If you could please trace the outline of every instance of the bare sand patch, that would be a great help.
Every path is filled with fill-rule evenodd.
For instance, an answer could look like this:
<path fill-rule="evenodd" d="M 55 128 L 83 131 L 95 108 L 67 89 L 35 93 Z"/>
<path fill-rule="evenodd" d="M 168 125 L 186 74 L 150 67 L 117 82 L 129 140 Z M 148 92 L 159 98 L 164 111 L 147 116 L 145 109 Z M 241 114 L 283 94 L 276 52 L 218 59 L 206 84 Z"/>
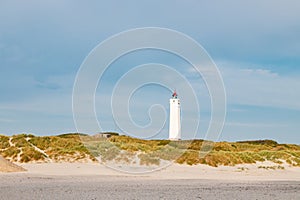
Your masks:
<path fill-rule="evenodd" d="M 1 156 L 0 157 L 0 172 L 16 172 L 27 171 L 22 167 L 17 165 L 5 159 Z"/>
<path fill-rule="evenodd" d="M 259 166 L 276 166 L 276 164 L 269 162 L 261 162 L 263 163 L 251 164 L 246 164 L 234 166 L 225 166 L 213 167 L 205 165 L 196 165 L 192 166 L 179 164 L 173 164 L 166 168 L 148 173 L 138 173 L 140 174 L 125 173 L 115 170 L 98 163 L 54 163 L 28 164 L 19 164 L 29 171 L 24 173 L 32 174 L 43 175 L 68 176 L 102 175 L 105 176 L 129 176 L 154 179 L 201 179 L 224 180 L 277 180 L 296 181 L 300 181 L 300 167 L 295 167 L 285 166 L 284 169 L 280 169 L 267 167 L 263 168 Z"/>

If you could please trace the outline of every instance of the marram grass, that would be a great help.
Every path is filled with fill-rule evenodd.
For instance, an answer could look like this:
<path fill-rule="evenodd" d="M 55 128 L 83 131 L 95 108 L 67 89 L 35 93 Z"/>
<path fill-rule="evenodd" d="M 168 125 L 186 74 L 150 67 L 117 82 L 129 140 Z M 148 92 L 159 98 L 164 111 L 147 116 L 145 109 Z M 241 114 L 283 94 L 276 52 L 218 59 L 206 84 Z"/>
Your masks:
<path fill-rule="evenodd" d="M 204 140 L 186 140 L 180 141 L 158 140 L 145 140 L 114 134 L 109 138 L 102 138 L 81 134 L 72 134 L 74 133 L 55 136 L 37 136 L 24 134 L 16 135 L 11 137 L 0 135 L 0 152 L 2 156 L 13 161 L 24 162 L 49 162 L 49 159 L 55 162 L 67 161 L 68 162 L 75 162 L 88 160 L 95 161 L 100 157 L 102 162 L 113 161 L 130 163 L 133 158 L 139 158 L 140 165 L 158 165 L 161 159 L 172 161 L 176 163 L 192 165 L 205 164 L 216 167 L 221 165 L 232 166 L 239 164 L 250 164 L 265 161 L 270 161 L 280 165 L 285 162 L 293 166 L 300 166 L 300 146 L 293 144 L 280 144 L 271 140 L 244 141 L 238 142 L 220 142 L 214 143 L 212 150 L 202 158 L 200 153 Z"/>

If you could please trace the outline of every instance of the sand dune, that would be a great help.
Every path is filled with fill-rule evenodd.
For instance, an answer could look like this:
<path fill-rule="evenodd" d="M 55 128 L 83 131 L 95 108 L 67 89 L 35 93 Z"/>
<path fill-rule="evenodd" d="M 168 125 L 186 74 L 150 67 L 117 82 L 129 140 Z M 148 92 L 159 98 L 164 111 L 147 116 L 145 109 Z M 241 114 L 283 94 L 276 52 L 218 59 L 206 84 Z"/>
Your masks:
<path fill-rule="evenodd" d="M 25 169 L 11 162 L 10 162 L 2 157 L 1 155 L 0 158 L 0 172 L 15 172 L 26 171 Z"/>

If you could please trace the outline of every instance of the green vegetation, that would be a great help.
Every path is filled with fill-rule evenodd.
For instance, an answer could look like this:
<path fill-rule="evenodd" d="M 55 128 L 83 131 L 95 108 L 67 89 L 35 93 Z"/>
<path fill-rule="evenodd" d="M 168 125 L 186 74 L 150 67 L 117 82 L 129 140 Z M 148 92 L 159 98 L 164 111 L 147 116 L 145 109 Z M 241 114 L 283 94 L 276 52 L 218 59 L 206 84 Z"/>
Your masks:
<path fill-rule="evenodd" d="M 1 151 L 1 155 L 6 158 L 11 158 L 12 161 L 17 161 L 17 155 L 21 152 L 17 147 L 11 146 L 5 150 L 3 150 Z"/>
<path fill-rule="evenodd" d="M 18 135 L 14 135 L 12 136 L 12 140 L 11 140 L 13 144 L 17 147 L 28 147 L 31 145 L 27 142 L 27 138 L 29 139 L 33 136 L 31 135 L 22 134 Z"/>
<path fill-rule="evenodd" d="M 0 136 L 0 152 L 2 156 L 13 161 L 24 162 L 45 162 L 50 159 L 55 162 L 59 162 L 63 161 L 72 162 L 78 161 L 86 159 L 96 161 L 96 159 L 91 155 L 90 151 L 86 148 L 82 142 L 80 137 L 86 135 L 80 134 L 65 134 L 57 136 L 51 136 L 39 137 L 31 135 L 21 134 L 19 135 L 13 135 L 11 141 L 14 146 L 10 146 L 9 141 L 9 137 L 5 136 Z"/>
<path fill-rule="evenodd" d="M 271 161 L 279 166 L 285 162 L 292 166 L 296 166 L 300 167 L 300 146 L 292 144 L 280 144 L 271 140 L 244 141 L 238 142 L 219 142 L 212 144 L 212 142 L 201 140 L 185 140 L 181 141 L 159 140 L 145 140 L 119 135 L 116 133 L 107 133 L 112 137 L 106 138 L 98 135 L 92 136 L 86 134 L 74 133 L 70 133 L 54 136 L 45 136 L 41 137 L 23 134 L 11 136 L 11 143 L 14 145 L 10 147 L 9 136 L 0 135 L 0 153 L 5 157 L 14 161 L 25 162 L 47 162 L 50 160 L 57 162 L 65 161 L 70 162 L 74 162 L 88 160 L 96 161 L 97 159 L 103 162 L 113 161 L 127 163 L 135 163 L 143 165 L 159 165 L 161 160 L 167 160 L 182 164 L 194 165 L 199 164 L 204 164 L 216 167 L 222 165 L 233 166 L 238 164 L 262 162 L 265 161 Z M 207 149 L 212 148 L 208 154 L 202 152 L 206 148 L 202 144 L 208 144 Z"/>
<path fill-rule="evenodd" d="M 245 167 L 238 167 L 237 170 L 240 171 L 246 171 L 250 169 L 246 167 Z"/>
<path fill-rule="evenodd" d="M 41 153 L 37 151 L 35 151 L 33 147 L 27 146 L 23 148 L 22 149 L 22 154 L 20 156 L 20 162 L 24 162 L 37 161 L 43 161 L 45 158 L 45 156 Z"/>
<path fill-rule="evenodd" d="M 160 158 L 158 157 L 154 157 L 148 154 L 139 154 L 138 156 L 140 159 L 140 165 L 148 165 L 146 166 L 153 165 L 159 165 L 160 163 Z"/>
<path fill-rule="evenodd" d="M 294 166 L 300 166 L 300 146 L 291 144 L 278 144 L 277 142 L 270 140 L 247 141 L 237 142 L 220 142 L 214 143 L 212 151 L 201 158 L 201 152 L 204 141 L 200 140 L 168 141 L 170 140 L 143 140 L 126 136 L 113 136 L 108 141 L 121 150 L 138 153 L 142 153 L 139 157 L 144 159 L 146 154 L 150 156 L 146 158 L 156 158 L 173 161 L 182 164 L 194 165 L 199 164 L 205 164 L 216 167 L 222 165 L 232 166 L 246 163 L 250 164 L 258 162 L 271 161 L 278 164 L 282 164 L 284 161 Z"/>
<path fill-rule="evenodd" d="M 279 166 L 259 166 L 258 169 L 264 169 L 269 170 L 270 169 L 274 170 L 279 169 L 281 170 L 286 169 L 282 166 L 278 165 Z"/>
<path fill-rule="evenodd" d="M 10 146 L 9 143 L 9 137 L 8 136 L 0 135 L 0 149 L 5 149 L 9 147 Z"/>

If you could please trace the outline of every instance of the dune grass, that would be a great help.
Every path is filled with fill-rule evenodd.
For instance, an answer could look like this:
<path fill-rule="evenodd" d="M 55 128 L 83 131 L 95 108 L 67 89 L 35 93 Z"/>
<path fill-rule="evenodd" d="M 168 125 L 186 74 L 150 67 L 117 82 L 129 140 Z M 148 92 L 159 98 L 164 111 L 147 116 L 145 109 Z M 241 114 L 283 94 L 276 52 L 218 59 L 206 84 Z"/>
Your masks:
<path fill-rule="evenodd" d="M 109 138 L 104 138 L 91 136 L 85 134 L 71 133 L 55 136 L 37 136 L 22 134 L 12 136 L 12 142 L 15 146 L 10 146 L 8 136 L 0 135 L 0 153 L 5 157 L 16 161 L 19 153 L 20 162 L 31 162 L 35 161 L 46 162 L 46 155 L 34 149 L 34 146 L 45 152 L 53 162 L 88 159 L 94 161 L 98 158 L 105 162 L 114 160 L 117 161 L 131 163 L 136 155 L 139 159 L 141 165 L 159 165 L 160 159 L 172 161 L 181 164 L 195 165 L 198 164 L 204 164 L 216 167 L 221 165 L 232 166 L 239 164 L 271 161 L 279 165 L 285 162 L 291 165 L 300 167 L 300 146 L 293 144 L 280 144 L 271 140 L 244 141 L 236 142 L 220 142 L 214 143 L 212 150 L 204 156 L 201 156 L 202 147 L 205 141 L 201 140 L 185 140 L 181 141 L 159 140 L 145 140 L 114 134 Z"/>
<path fill-rule="evenodd" d="M 97 160 L 91 154 L 89 150 L 85 147 L 80 138 L 80 135 L 76 134 L 67 134 L 56 136 L 46 136 L 42 137 L 25 134 L 13 135 L 11 141 L 14 146 L 10 146 L 9 141 L 8 143 L 9 137 L 5 136 L 0 136 L 0 152 L 2 156 L 9 159 L 14 161 L 25 162 L 46 162 L 46 154 L 51 159 L 56 162 L 67 161 L 78 161 L 84 159 Z M 34 146 L 41 150 L 45 152 L 45 154 L 35 149 Z M 19 153 L 19 160 L 17 160 Z"/>
<path fill-rule="evenodd" d="M 9 147 L 5 150 L 1 150 L 1 155 L 5 158 L 7 158 L 13 161 L 17 161 L 17 155 L 21 152 L 17 147 L 11 146 Z"/>
<path fill-rule="evenodd" d="M 5 149 L 9 147 L 10 146 L 9 143 L 9 137 L 8 136 L 0 135 L 0 149 Z"/>
<path fill-rule="evenodd" d="M 214 144 L 211 152 L 203 157 L 199 156 L 204 140 L 198 140 L 170 141 L 168 140 L 143 140 L 126 136 L 114 136 L 108 140 L 122 150 L 133 152 L 141 152 L 145 154 L 149 154 L 150 156 L 166 160 L 172 160 L 177 163 L 190 165 L 201 164 L 205 164 L 216 167 L 221 165 L 232 166 L 245 163 L 249 164 L 266 161 L 271 161 L 278 164 L 282 164 L 284 161 L 294 166 L 300 166 L 300 146 L 292 144 L 279 144 L 275 141 L 269 140 L 245 141 L 237 142 L 218 142 Z"/>

